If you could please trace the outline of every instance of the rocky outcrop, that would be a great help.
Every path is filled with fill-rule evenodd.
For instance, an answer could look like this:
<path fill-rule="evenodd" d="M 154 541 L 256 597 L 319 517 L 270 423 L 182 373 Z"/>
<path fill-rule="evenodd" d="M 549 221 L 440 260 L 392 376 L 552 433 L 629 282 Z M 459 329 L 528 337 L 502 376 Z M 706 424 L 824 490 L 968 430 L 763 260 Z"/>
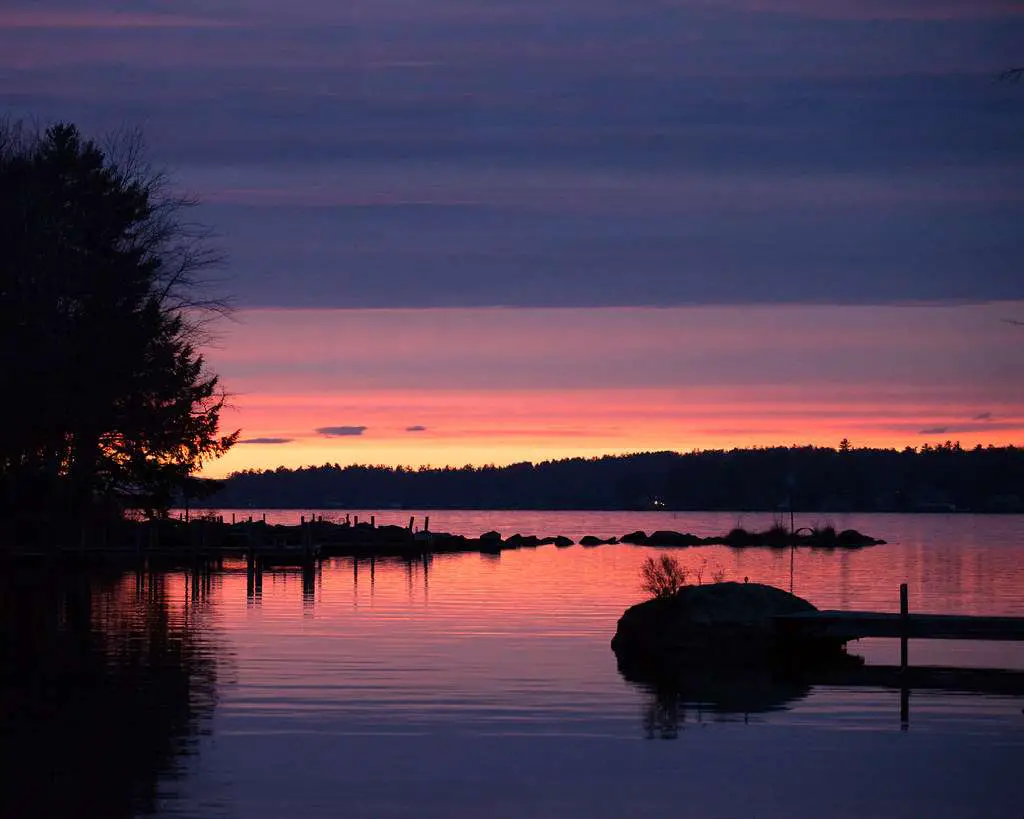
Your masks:
<path fill-rule="evenodd" d="M 573 540 L 567 537 L 561 535 L 550 538 L 546 538 L 545 542 L 555 545 L 558 548 L 566 548 L 573 545 Z"/>
<path fill-rule="evenodd" d="M 703 537 L 692 534 L 666 530 L 655 531 L 650 535 L 638 530 L 622 536 L 619 542 L 640 545 L 671 548 L 705 545 L 726 545 L 733 548 L 764 547 L 783 548 L 792 546 L 829 549 L 836 548 L 857 548 L 885 544 L 885 540 L 879 540 L 850 528 L 838 533 L 830 526 L 812 529 L 804 528 L 792 533 L 785 527 L 774 526 L 764 531 L 750 531 L 737 527 L 724 535 Z"/>
<path fill-rule="evenodd" d="M 619 619 L 612 646 L 623 668 L 658 669 L 665 671 L 703 665 L 760 666 L 791 662 L 825 662 L 845 656 L 844 643 L 839 641 L 796 641 L 779 633 L 774 620 L 776 616 L 817 610 L 809 601 L 768 585 L 727 582 L 700 586 L 686 586 L 671 597 L 653 599 L 631 607 Z"/>
<path fill-rule="evenodd" d="M 683 533 L 667 530 L 660 530 L 654 532 L 644 541 L 644 545 L 671 547 L 682 547 L 700 545 L 704 543 L 704 539 L 688 533 Z"/>
<path fill-rule="evenodd" d="M 503 541 L 506 548 L 535 548 L 541 544 L 541 539 L 533 535 L 524 535 L 517 533 L 510 536 Z"/>
<path fill-rule="evenodd" d="M 588 535 L 581 538 L 579 544 L 585 547 L 591 547 L 601 545 L 613 545 L 619 543 L 618 539 L 614 537 L 603 539 L 590 535 Z"/>

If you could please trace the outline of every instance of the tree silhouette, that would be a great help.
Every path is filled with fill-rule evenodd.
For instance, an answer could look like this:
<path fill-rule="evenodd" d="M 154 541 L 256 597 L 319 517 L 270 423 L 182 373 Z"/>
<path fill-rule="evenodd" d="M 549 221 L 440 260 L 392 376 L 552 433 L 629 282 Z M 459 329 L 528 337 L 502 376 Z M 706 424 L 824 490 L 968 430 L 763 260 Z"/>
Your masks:
<path fill-rule="evenodd" d="M 215 260 L 202 233 L 181 218 L 189 202 L 169 194 L 165 178 L 144 164 L 138 138 L 120 139 L 106 152 L 68 123 L 55 125 L 41 134 L 30 134 L 17 124 L 0 125 L 0 384 L 6 399 L 6 423 L 0 431 L 0 503 L 7 511 L 34 513 L 41 507 L 79 518 L 131 493 L 150 510 L 166 509 L 174 490 L 208 458 L 219 456 L 233 444 L 237 435 L 219 436 L 218 423 L 225 396 L 196 348 L 204 314 L 220 305 L 201 298 L 201 272 Z"/>
<path fill-rule="evenodd" d="M 801 513 L 859 511 L 907 512 L 944 503 L 975 511 L 1024 511 L 1024 448 L 979 446 L 967 451 L 953 442 L 899 450 L 851 446 L 848 452 L 812 446 L 696 451 L 688 453 L 656 452 L 586 459 L 576 458 L 504 467 L 418 468 L 328 464 L 291 469 L 248 470 L 234 474 L 197 505 L 218 508 L 254 507 L 362 509 L 400 507 L 415 509 L 556 509 L 787 510 L 790 498 Z"/>
<path fill-rule="evenodd" d="M 648 557 L 641 566 L 641 589 L 654 598 L 666 598 L 674 596 L 686 583 L 687 571 L 676 558 L 668 554 L 662 554 L 658 558 Z"/>

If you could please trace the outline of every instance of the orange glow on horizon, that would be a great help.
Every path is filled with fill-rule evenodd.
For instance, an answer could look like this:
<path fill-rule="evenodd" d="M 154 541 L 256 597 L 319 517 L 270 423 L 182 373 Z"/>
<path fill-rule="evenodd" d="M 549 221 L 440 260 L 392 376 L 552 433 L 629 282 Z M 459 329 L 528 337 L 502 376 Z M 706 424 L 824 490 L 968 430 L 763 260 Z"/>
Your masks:
<path fill-rule="evenodd" d="M 221 424 L 226 431 L 241 427 L 243 442 L 203 473 L 218 477 L 242 469 L 361 463 L 416 466 L 476 465 L 662 450 L 724 449 L 792 444 L 834 446 L 845 436 L 856 446 L 893 447 L 957 440 L 965 446 L 1024 442 L 1024 337 L 999 318 L 1024 313 L 1022 304 L 995 305 L 888 307 L 767 307 L 557 310 L 508 309 L 339 311 L 262 310 L 244 313 L 221 348 L 210 353 L 211 363 L 234 394 Z"/>

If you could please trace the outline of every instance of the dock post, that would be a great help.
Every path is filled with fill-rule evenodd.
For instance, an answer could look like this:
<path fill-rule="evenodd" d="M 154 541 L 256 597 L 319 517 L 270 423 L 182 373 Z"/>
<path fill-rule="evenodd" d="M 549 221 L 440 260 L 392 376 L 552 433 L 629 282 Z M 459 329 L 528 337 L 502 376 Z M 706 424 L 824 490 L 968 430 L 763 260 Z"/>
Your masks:
<path fill-rule="evenodd" d="M 908 643 L 909 619 L 908 584 L 902 583 L 900 587 L 900 663 L 901 671 L 906 672 L 908 665 Z"/>
<path fill-rule="evenodd" d="M 429 516 L 426 516 L 424 522 L 424 526 L 423 531 L 425 532 L 429 532 L 429 523 L 430 519 Z"/>
<path fill-rule="evenodd" d="M 375 528 L 375 515 L 371 515 L 370 522 L 371 528 Z"/>
<path fill-rule="evenodd" d="M 408 529 L 411 533 L 413 530 L 415 517 L 413 516 L 409 519 Z"/>

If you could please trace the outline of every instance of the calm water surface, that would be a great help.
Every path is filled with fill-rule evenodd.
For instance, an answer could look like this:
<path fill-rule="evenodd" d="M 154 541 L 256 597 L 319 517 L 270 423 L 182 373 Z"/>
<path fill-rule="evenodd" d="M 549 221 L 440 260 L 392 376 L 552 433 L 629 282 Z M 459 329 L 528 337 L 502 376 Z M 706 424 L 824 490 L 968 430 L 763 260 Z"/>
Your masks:
<path fill-rule="evenodd" d="M 1018 817 L 1024 813 L 1024 698 L 913 690 L 908 724 L 901 724 L 899 690 L 817 685 L 775 692 L 766 699 L 670 696 L 623 680 L 608 644 L 622 610 L 642 597 L 636 586 L 639 563 L 655 550 L 626 546 L 548 548 L 487 555 L 467 554 L 408 561 L 331 560 L 312 578 L 295 571 L 269 572 L 253 587 L 240 565 L 204 580 L 181 573 L 75 578 L 6 578 L 3 586 L 5 759 L 16 759 L 0 797 L 1 815 L 224 817 L 402 816 L 595 817 L 686 815 L 716 817 Z M 792 589 L 821 607 L 897 610 L 899 583 L 909 582 L 912 610 L 1024 615 L 1024 517 L 837 515 L 830 522 L 888 539 L 890 544 L 855 552 L 800 551 L 791 565 L 789 552 L 702 547 L 676 552 L 685 563 Z M 471 534 L 485 531 L 606 536 L 662 528 L 716 535 L 737 524 L 763 526 L 771 516 L 726 514 L 479 512 L 430 511 L 432 529 Z M 921 641 L 910 646 L 914 663 L 1024 669 L 1024 646 Z M 863 641 L 851 647 L 873 664 L 893 663 L 899 648 L 888 641 Z M 378 523 L 421 519 L 425 512 L 376 512 Z M 300 512 L 268 512 L 268 520 L 296 521 Z"/>

